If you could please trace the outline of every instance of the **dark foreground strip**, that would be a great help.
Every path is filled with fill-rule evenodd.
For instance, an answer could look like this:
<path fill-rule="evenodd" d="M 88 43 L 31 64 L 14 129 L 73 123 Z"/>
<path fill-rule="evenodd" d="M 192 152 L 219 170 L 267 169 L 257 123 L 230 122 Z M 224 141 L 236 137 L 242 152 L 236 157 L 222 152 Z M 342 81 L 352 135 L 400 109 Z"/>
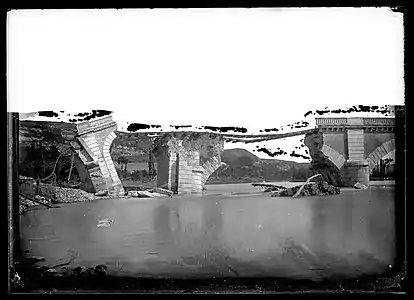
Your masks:
<path fill-rule="evenodd" d="M 357 279 L 346 279 L 334 278 L 317 282 L 306 280 L 291 280 L 283 278 L 198 278 L 176 279 L 132 277 L 106 275 L 105 266 L 96 269 L 90 273 L 65 275 L 48 274 L 44 269 L 35 268 L 29 264 L 25 263 L 16 265 L 10 274 L 19 274 L 13 282 L 12 287 L 12 292 L 45 292 L 49 291 L 56 292 L 103 292 L 113 291 L 157 293 L 162 292 L 185 293 L 212 293 L 216 292 L 227 293 L 250 292 L 269 292 L 273 293 L 284 292 L 311 292 L 320 291 L 334 293 L 384 292 L 394 292 L 398 293 L 406 291 L 406 272 L 401 272 L 395 275 L 386 277 L 372 276 L 364 276 Z"/>

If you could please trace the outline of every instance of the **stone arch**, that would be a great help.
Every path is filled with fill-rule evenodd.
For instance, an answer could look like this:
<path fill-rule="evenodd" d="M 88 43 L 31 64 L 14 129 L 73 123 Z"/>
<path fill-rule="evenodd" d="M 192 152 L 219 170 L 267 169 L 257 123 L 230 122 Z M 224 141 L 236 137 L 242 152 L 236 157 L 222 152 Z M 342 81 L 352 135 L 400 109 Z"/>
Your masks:
<path fill-rule="evenodd" d="M 108 135 L 105 139 L 102 149 L 102 153 L 111 178 L 114 185 L 118 186 L 118 190 L 119 194 L 124 192 L 122 185 L 115 167 L 110 152 L 111 146 L 116 136 L 115 132 L 112 132 L 108 134 Z"/>
<path fill-rule="evenodd" d="M 369 154 L 366 160 L 368 162 L 369 168 L 369 172 L 373 171 L 372 170 L 380 160 L 382 158 L 386 155 L 395 150 L 395 139 L 393 139 L 386 142 L 385 142 L 374 150 L 371 154 Z"/>
<path fill-rule="evenodd" d="M 339 152 L 332 148 L 324 144 L 321 149 L 322 153 L 339 169 L 341 169 L 345 162 L 346 161 L 343 155 L 342 156 Z"/>
<path fill-rule="evenodd" d="M 210 158 L 202 165 L 203 171 L 201 178 L 201 182 L 202 186 L 204 186 L 209 177 L 221 166 L 224 164 L 221 160 L 221 158 L 220 154 L 218 154 L 211 158 Z"/>

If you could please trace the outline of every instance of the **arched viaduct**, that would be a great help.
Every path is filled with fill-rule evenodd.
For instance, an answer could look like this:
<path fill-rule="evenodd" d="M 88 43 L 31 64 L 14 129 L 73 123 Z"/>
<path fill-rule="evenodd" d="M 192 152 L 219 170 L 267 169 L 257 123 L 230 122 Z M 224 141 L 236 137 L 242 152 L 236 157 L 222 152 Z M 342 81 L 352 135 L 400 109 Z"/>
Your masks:
<path fill-rule="evenodd" d="M 317 118 L 316 122 L 318 134 L 322 136 L 322 141 L 320 148 L 324 156 L 336 166 L 341 172 L 345 186 L 352 186 L 358 181 L 369 185 L 369 175 L 370 171 L 380 159 L 395 149 L 394 126 L 394 119 L 386 118 Z M 220 154 L 223 150 L 225 141 L 232 135 L 223 136 L 207 133 L 187 133 L 160 133 L 156 140 L 153 153 L 157 159 L 157 186 L 179 193 L 201 193 L 204 185 L 210 175 L 222 165 Z M 124 190 L 111 157 L 110 150 L 111 145 L 116 136 L 117 123 L 113 121 L 111 115 L 103 118 L 84 122 L 76 125 L 74 129 L 76 138 L 65 142 L 70 144 L 76 155 L 75 163 L 81 179 L 84 183 L 82 188 L 91 192 L 96 192 L 105 190 L 117 194 L 123 194 Z M 271 135 L 262 136 L 261 140 L 269 140 L 300 134 L 298 133 Z M 250 140 L 243 140 L 248 143 L 259 141 L 258 136 L 249 136 Z M 236 137 L 240 141 L 240 134 Z"/>
<path fill-rule="evenodd" d="M 369 185 L 369 174 L 381 158 L 395 150 L 395 119 L 391 118 L 317 118 L 316 123 L 323 138 L 323 144 L 321 150 L 326 157 L 341 171 L 345 186 L 353 186 L 357 181 Z"/>

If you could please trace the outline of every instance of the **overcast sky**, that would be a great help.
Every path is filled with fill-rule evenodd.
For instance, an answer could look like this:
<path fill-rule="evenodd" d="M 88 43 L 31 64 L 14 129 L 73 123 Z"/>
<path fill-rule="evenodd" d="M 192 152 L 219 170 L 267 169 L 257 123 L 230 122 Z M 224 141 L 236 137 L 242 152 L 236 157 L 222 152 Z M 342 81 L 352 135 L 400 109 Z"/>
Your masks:
<path fill-rule="evenodd" d="M 12 11 L 8 13 L 7 46 L 8 110 L 22 112 L 49 110 L 71 112 L 82 112 L 100 109 L 113 111 L 115 119 L 123 126 L 129 122 L 166 125 L 190 125 L 241 126 L 254 133 L 261 129 L 278 127 L 302 120 L 312 123 L 315 116 L 303 117 L 308 110 L 343 108 L 355 105 L 392 105 L 404 103 L 403 60 L 403 15 L 386 8 L 272 9 L 205 9 L 79 10 L 26 10 Z M 299 144 L 299 137 L 258 145 L 275 149 L 279 147 L 288 151 Z M 226 148 L 246 146 L 230 143 Z M 287 156 L 279 159 L 301 160 Z M 260 157 L 268 157 L 262 153 L 255 153 Z M 246 148 L 252 151 L 256 144 Z"/>

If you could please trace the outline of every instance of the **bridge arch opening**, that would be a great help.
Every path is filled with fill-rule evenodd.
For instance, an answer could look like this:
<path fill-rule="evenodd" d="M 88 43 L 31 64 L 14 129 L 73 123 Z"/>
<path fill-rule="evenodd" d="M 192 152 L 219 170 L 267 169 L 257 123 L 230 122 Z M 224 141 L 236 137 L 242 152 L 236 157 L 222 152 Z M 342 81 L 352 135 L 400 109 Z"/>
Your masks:
<path fill-rule="evenodd" d="M 209 178 L 215 175 L 212 174 L 217 174 L 218 170 L 223 166 L 227 166 L 226 165 L 225 163 L 221 161 L 221 156 L 222 155 L 218 154 L 208 159 L 202 164 L 202 167 L 204 171 L 202 175 L 202 182 L 203 188 L 206 183 L 207 183 Z"/>
<path fill-rule="evenodd" d="M 378 147 L 370 154 L 368 156 L 366 160 L 369 166 L 369 172 L 371 180 L 386 178 L 393 178 L 395 165 L 395 141 L 394 139 L 384 143 Z"/>
<path fill-rule="evenodd" d="M 368 155 L 366 160 L 369 165 L 369 169 L 370 171 L 379 163 L 381 159 L 389 154 L 394 151 L 395 151 L 395 140 L 393 138 L 392 140 L 385 142 L 374 150 L 373 152 Z M 394 161 L 395 159 L 395 152 L 394 153 Z"/>
<path fill-rule="evenodd" d="M 144 134 L 134 134 L 117 131 L 115 137 L 112 138 L 108 137 L 106 142 L 108 146 L 102 150 L 107 154 L 105 155 L 110 155 L 114 163 L 116 171 L 121 181 L 125 191 L 132 190 L 136 190 L 141 187 L 156 187 L 157 169 L 157 163 L 152 152 L 153 148 L 153 138 L 150 137 Z"/>

